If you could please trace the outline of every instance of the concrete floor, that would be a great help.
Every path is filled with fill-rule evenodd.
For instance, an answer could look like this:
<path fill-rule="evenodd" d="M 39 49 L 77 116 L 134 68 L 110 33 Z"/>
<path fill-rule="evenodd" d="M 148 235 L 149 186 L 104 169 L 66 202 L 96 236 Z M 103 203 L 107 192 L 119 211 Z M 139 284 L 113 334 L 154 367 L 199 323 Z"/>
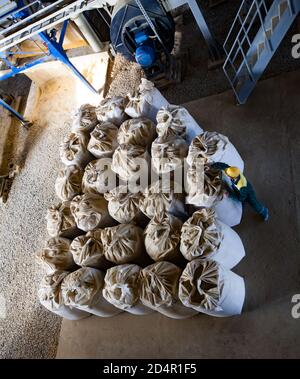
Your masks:
<path fill-rule="evenodd" d="M 300 320 L 293 319 L 291 315 L 291 297 L 300 291 L 299 216 L 300 177 L 300 136 L 299 129 L 300 109 L 299 105 L 300 91 L 300 70 L 261 82 L 247 105 L 240 107 L 235 106 L 232 91 L 186 104 L 187 108 L 205 130 L 216 130 L 229 136 L 246 161 L 246 174 L 256 188 L 260 198 L 270 208 L 271 220 L 267 223 L 262 222 L 247 208 L 242 223 L 237 229 L 245 244 L 247 255 L 235 271 L 244 277 L 246 282 L 246 301 L 243 315 L 238 317 L 219 319 L 201 315 L 185 321 L 172 320 L 156 314 L 142 317 L 133 316 L 125 313 L 110 319 L 104 319 L 93 317 L 77 322 L 63 321 L 61 331 L 57 357 L 62 358 L 204 358 L 300 358 Z"/>

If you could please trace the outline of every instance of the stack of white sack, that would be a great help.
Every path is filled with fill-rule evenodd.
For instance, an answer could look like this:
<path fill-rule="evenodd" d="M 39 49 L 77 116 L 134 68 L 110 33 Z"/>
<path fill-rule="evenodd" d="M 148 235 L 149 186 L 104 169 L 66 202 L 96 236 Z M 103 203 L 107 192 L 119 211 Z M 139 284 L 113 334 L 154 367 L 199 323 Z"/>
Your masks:
<path fill-rule="evenodd" d="M 178 298 L 178 290 L 179 280 L 182 270 L 173 263 L 162 261 L 164 262 L 158 262 L 144 268 L 140 274 L 140 297 L 143 304 L 148 307 L 168 317 L 176 319 L 184 319 L 189 318 L 197 314 L 199 312 L 184 306 Z"/>
<path fill-rule="evenodd" d="M 194 213 L 183 225 L 181 231 L 180 250 L 185 259 L 189 261 L 198 258 L 203 260 L 208 259 L 216 261 L 226 268 L 231 269 L 237 265 L 242 260 L 245 255 L 245 252 L 243 244 L 238 234 L 231 228 L 216 218 L 215 210 L 208 208 L 204 208 Z"/>
<path fill-rule="evenodd" d="M 62 298 L 61 289 L 61 282 L 67 277 L 69 273 L 65 271 L 57 271 L 50 274 L 45 275 L 42 280 L 39 287 L 38 292 L 38 297 L 41 304 L 47 309 L 53 313 L 59 316 L 69 320 L 79 320 L 90 316 L 90 313 L 65 305 Z"/>
<path fill-rule="evenodd" d="M 237 315 L 241 314 L 245 297 L 245 286 L 243 278 L 242 278 L 223 266 L 216 262 L 211 260 L 204 260 L 198 258 L 188 263 L 180 278 L 179 287 L 179 297 L 182 303 L 187 307 L 196 311 L 204 313 L 212 316 L 223 317 Z"/>
<path fill-rule="evenodd" d="M 104 274 L 102 271 L 92 268 L 84 267 L 71 273 L 64 278 L 61 284 L 62 299 L 65 305 L 102 317 L 110 317 L 116 315 L 122 311 L 109 303 L 104 298 L 102 292 L 104 285 Z"/>
<path fill-rule="evenodd" d="M 106 300 L 116 307 L 135 315 L 144 315 L 152 313 L 153 310 L 143 305 L 140 299 L 140 273 L 142 269 L 138 265 L 132 264 L 126 264 L 113 267 L 107 270 L 105 277 L 105 283 L 103 291 L 103 295 Z"/>

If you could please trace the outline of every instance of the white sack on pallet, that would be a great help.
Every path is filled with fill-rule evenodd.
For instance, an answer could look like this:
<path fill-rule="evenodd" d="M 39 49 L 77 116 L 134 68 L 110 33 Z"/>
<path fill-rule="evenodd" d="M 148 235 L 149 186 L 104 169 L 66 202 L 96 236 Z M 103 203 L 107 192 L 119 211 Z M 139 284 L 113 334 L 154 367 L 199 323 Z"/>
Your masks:
<path fill-rule="evenodd" d="M 187 162 L 191 167 L 196 159 L 202 159 L 205 164 L 209 164 L 217 162 L 221 162 L 226 163 L 231 166 L 234 166 L 240 168 L 242 172 L 244 168 L 244 163 L 242 159 L 236 149 L 226 136 L 216 132 L 205 132 L 197 136 L 193 139 L 191 144 L 189 148 L 189 152 L 187 158 Z"/>
<path fill-rule="evenodd" d="M 72 132 L 91 132 L 98 122 L 95 110 L 95 107 L 89 104 L 83 104 L 78 110 L 75 114 L 73 119 L 72 128 L 71 127 Z"/>
<path fill-rule="evenodd" d="M 90 267 L 97 268 L 105 270 L 111 265 L 105 258 L 103 245 L 101 239 L 101 229 L 97 229 L 89 232 L 85 235 L 79 236 L 72 241 L 70 247 L 70 252 L 72 253 L 75 263 L 79 266 L 86 267 L 84 266 Z"/>
<path fill-rule="evenodd" d="M 88 317 L 90 314 L 84 311 L 74 308 L 65 305 L 62 298 L 61 291 L 61 283 L 63 280 L 69 273 L 65 271 L 57 271 L 57 272 L 50 274 L 45 275 L 42 280 L 39 287 L 38 292 L 38 297 L 40 302 L 45 308 L 54 313 L 66 319 L 71 320 L 79 320 Z"/>
<path fill-rule="evenodd" d="M 144 147 L 136 145 L 126 144 L 121 144 L 116 150 L 113 155 L 112 163 L 111 168 L 122 180 L 127 181 L 136 180 L 137 173 L 140 173 L 141 167 L 146 168 L 150 166 L 150 158 L 149 154 Z"/>
<path fill-rule="evenodd" d="M 148 307 L 163 314 L 168 317 L 176 319 L 183 319 L 191 317 L 198 313 L 197 311 L 183 306 L 178 297 L 178 290 L 179 280 L 182 270 L 174 264 L 167 262 L 158 262 L 143 269 L 140 274 L 140 297 L 143 304 Z"/>
<path fill-rule="evenodd" d="M 90 134 L 90 140 L 87 148 L 90 153 L 97 158 L 110 158 L 118 145 L 117 139 L 118 129 L 114 124 L 108 122 L 104 122 L 97 125 L 94 130 Z"/>
<path fill-rule="evenodd" d="M 72 200 L 70 208 L 79 229 L 87 232 L 93 230 L 97 228 L 102 228 L 108 226 L 114 225 L 114 221 L 111 217 L 108 212 L 108 204 L 104 197 L 100 195 L 89 194 L 85 194 L 81 196 L 77 196 Z"/>
<path fill-rule="evenodd" d="M 62 163 L 68 166 L 73 165 L 77 165 L 83 168 L 92 158 L 91 154 L 88 152 L 87 148 L 89 137 L 83 133 L 71 133 L 63 142 L 60 146 L 60 156 Z"/>
<path fill-rule="evenodd" d="M 103 159 L 94 160 L 88 164 L 85 168 L 83 177 L 82 182 L 82 189 L 83 193 L 93 194 L 97 195 L 98 194 L 103 194 L 109 191 L 114 188 L 115 188 L 116 184 L 116 177 L 115 173 L 111 170 L 111 166 L 107 158 L 101 158 Z"/>
<path fill-rule="evenodd" d="M 200 312 L 213 316 L 221 317 L 237 315 L 241 314 L 245 296 L 245 287 L 243 278 L 237 275 L 228 269 L 211 260 L 203 260 L 198 258 L 188 263 L 181 276 L 179 286 L 179 297 L 184 305 Z"/>
<path fill-rule="evenodd" d="M 223 196 L 223 198 L 219 201 L 215 203 L 214 208 L 218 219 L 227 225 L 231 227 L 235 226 L 240 224 L 242 218 L 243 210 L 243 206 L 241 202 L 231 198 L 227 196 L 227 197 Z"/>
<path fill-rule="evenodd" d="M 62 281 L 61 285 L 62 297 L 65 304 L 80 310 L 102 317 L 110 317 L 119 314 L 121 311 L 106 301 L 103 296 L 102 292 L 104 285 L 104 274 L 102 271 L 92 268 L 84 267 L 70 274 Z"/>
<path fill-rule="evenodd" d="M 127 116 L 125 112 L 125 108 L 127 103 L 127 99 L 120 96 L 116 96 L 112 97 L 109 97 L 101 101 L 99 106 L 96 109 L 96 114 L 99 122 L 109 122 L 119 126 L 126 120 Z"/>
<path fill-rule="evenodd" d="M 188 144 L 190 144 L 194 137 L 199 134 L 203 132 L 203 130 L 194 119 L 186 109 L 180 106 L 172 105 L 171 104 L 167 106 L 160 109 L 157 115 L 157 132 L 160 137 L 166 137 L 170 135 L 174 135 L 183 138 L 187 140 Z"/>
<path fill-rule="evenodd" d="M 143 117 L 141 116 L 149 117 L 154 123 L 156 120 L 157 113 L 160 108 L 169 104 L 168 102 L 160 92 L 159 90 L 155 88 L 154 84 L 150 81 L 142 77 L 138 92 L 132 96 L 128 94 L 129 101 L 124 111 L 132 118 Z"/>
<path fill-rule="evenodd" d="M 106 229 L 102 230 L 101 238 L 104 249 L 104 253 L 107 260 L 116 264 L 134 263 L 138 263 L 142 257 L 144 253 L 143 230 L 133 224 L 121 224 L 114 227 L 104 228 Z"/>
<path fill-rule="evenodd" d="M 165 180 L 158 180 L 145 189 L 141 195 L 140 202 L 140 209 L 147 217 L 152 218 L 156 214 L 162 214 L 166 212 L 178 217 L 183 217 L 186 213 L 184 203 L 184 194 L 175 192 L 175 186 L 173 181 Z"/>
<path fill-rule="evenodd" d="M 187 191 L 188 195 L 186 199 L 187 204 L 191 204 L 200 207 L 205 207 L 210 208 L 215 204 L 222 199 L 223 193 L 221 175 L 220 171 L 209 168 L 209 166 L 204 166 L 202 171 L 198 165 L 193 165 L 188 168 L 187 173 Z"/>
<path fill-rule="evenodd" d="M 53 237 L 46 242 L 45 246 L 42 251 L 37 254 L 37 258 L 44 266 L 47 272 L 50 273 L 58 270 L 67 271 L 71 271 L 76 269 L 76 265 L 73 259 L 73 257 L 70 251 L 70 246 L 71 240 L 65 238 L 59 237 Z"/>
<path fill-rule="evenodd" d="M 138 223 L 143 220 L 143 215 L 139 208 L 139 205 L 142 195 L 140 192 L 134 193 L 129 192 L 127 185 L 122 185 L 113 189 L 109 192 L 103 195 L 108 202 L 108 210 L 110 215 L 117 221 L 122 224 L 127 224 L 131 222 L 135 222 Z"/>
<path fill-rule="evenodd" d="M 153 141 L 151 148 L 151 161 L 153 169 L 157 174 L 165 174 L 178 169 L 182 167 L 184 163 L 184 159 L 187 155 L 188 151 L 188 144 L 184 139 L 171 136 L 167 138 L 159 137 Z"/>
<path fill-rule="evenodd" d="M 152 143 L 156 136 L 156 132 L 154 123 L 150 119 L 144 117 L 140 118 L 130 119 L 122 123 L 119 130 L 117 139 L 119 144 L 128 144 L 137 145 L 145 147 L 151 146 L 151 142 Z"/>
<path fill-rule="evenodd" d="M 55 190 L 58 197 L 63 201 L 69 201 L 73 199 L 77 195 L 81 194 L 82 190 L 81 186 L 82 182 L 83 172 L 77 165 L 73 165 L 71 166 L 67 166 L 60 170 L 57 178 L 55 184 Z"/>
<path fill-rule="evenodd" d="M 145 315 L 153 312 L 154 311 L 141 303 L 139 294 L 140 288 L 140 284 L 139 275 L 142 268 L 134 264 L 125 264 L 113 267 L 107 270 L 105 277 L 105 283 L 103 291 L 103 295 L 105 299 L 116 307 L 135 315 Z"/>
<path fill-rule="evenodd" d="M 65 202 L 52 206 L 48 208 L 46 217 L 48 234 L 52 237 L 58 236 L 72 239 L 81 234 L 77 227 L 74 217 L 71 212 L 70 207 L 70 202 Z"/>
<path fill-rule="evenodd" d="M 245 252 L 243 244 L 237 233 L 228 226 L 217 219 L 213 209 L 202 209 L 195 212 L 192 217 L 187 220 L 183 225 L 181 232 L 180 250 L 184 257 L 190 261 L 196 258 L 206 259 L 210 259 L 215 261 L 230 269 L 237 265 L 245 255 Z"/>
<path fill-rule="evenodd" d="M 155 215 L 149 223 L 146 228 L 144 232 L 145 238 L 145 245 L 146 251 L 151 258 L 155 261 L 171 260 L 177 260 L 180 256 L 179 248 L 181 228 L 182 226 L 182 221 L 174 216 L 170 214 L 164 213 L 166 214 Z"/>

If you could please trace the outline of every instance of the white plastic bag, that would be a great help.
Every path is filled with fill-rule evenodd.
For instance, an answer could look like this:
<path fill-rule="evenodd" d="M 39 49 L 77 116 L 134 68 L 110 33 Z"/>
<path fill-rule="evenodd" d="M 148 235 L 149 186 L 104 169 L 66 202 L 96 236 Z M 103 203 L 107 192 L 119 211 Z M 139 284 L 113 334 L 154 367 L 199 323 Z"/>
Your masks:
<path fill-rule="evenodd" d="M 37 254 L 37 258 L 44 266 L 48 274 L 57 271 L 72 271 L 77 267 L 73 259 L 73 257 L 70 251 L 70 246 L 71 240 L 65 238 L 59 237 L 54 237 L 46 241 L 45 247 Z"/>
<path fill-rule="evenodd" d="M 63 142 L 60 146 L 60 156 L 62 163 L 68 166 L 73 165 L 77 165 L 83 168 L 92 158 L 91 154 L 88 152 L 87 148 L 89 137 L 83 133 L 71 133 Z"/>
<path fill-rule="evenodd" d="M 95 107 L 89 104 L 83 104 L 78 110 L 75 114 L 74 116 L 71 130 L 76 133 L 79 132 L 91 132 L 98 122 L 95 110 Z"/>
<path fill-rule="evenodd" d="M 108 122 L 104 122 L 97 125 L 91 133 L 90 136 L 91 137 L 87 148 L 90 153 L 97 158 L 107 158 L 112 157 L 113 152 L 114 152 L 118 145 L 117 139 L 118 129 L 114 124 Z"/>
<path fill-rule="evenodd" d="M 55 190 L 58 197 L 63 201 L 70 201 L 77 195 L 81 194 L 82 190 L 81 186 L 83 174 L 83 172 L 76 164 L 71 166 L 66 166 L 61 170 L 60 170 L 57 178 L 55 184 Z"/>
<path fill-rule="evenodd" d="M 42 280 L 39 287 L 38 292 L 38 297 L 40 302 L 45 308 L 54 313 L 66 319 L 71 320 L 79 320 L 88 317 L 90 314 L 84 311 L 74 308 L 65 305 L 62 298 L 61 291 L 61 283 L 63 280 L 69 273 L 65 271 L 57 271 L 57 272 L 50 274 L 45 275 Z"/>
<path fill-rule="evenodd" d="M 100 195 L 89 194 L 85 194 L 81 196 L 77 196 L 72 200 L 70 208 L 79 229 L 87 232 L 95 229 L 114 225 L 115 221 L 111 217 L 108 212 L 108 204 L 104 197 Z"/>
<path fill-rule="evenodd" d="M 74 308 L 102 317 L 110 317 L 118 314 L 122 311 L 109 303 L 103 298 L 102 291 L 104 285 L 104 274 L 102 271 L 92 268 L 84 267 L 70 274 L 62 281 L 61 285 L 62 297 L 65 304 Z"/>
<path fill-rule="evenodd" d="M 221 162 L 226 163 L 230 166 L 234 166 L 239 168 L 242 172 L 244 168 L 244 163 L 242 159 L 236 149 L 226 136 L 216 132 L 210 132 L 206 131 L 193 139 L 189 148 L 189 152 L 187 158 L 187 162 L 191 167 L 196 159 L 203 159 L 205 164 L 209 164 L 217 162 Z"/>
<path fill-rule="evenodd" d="M 99 106 L 96 109 L 96 113 L 97 117 L 100 122 L 109 122 L 114 124 L 117 126 L 119 126 L 124 122 L 127 117 L 125 110 L 124 112 L 127 103 L 127 99 L 120 96 L 115 96 L 113 97 L 109 97 L 101 101 Z"/>
<path fill-rule="evenodd" d="M 216 262 L 211 260 L 203 260 L 198 258 L 188 263 L 181 276 L 179 284 L 179 297 L 183 304 L 199 312 L 214 316 L 221 317 L 237 315 L 241 314 L 245 296 L 245 287 L 243 278 L 242 278 Z"/>
<path fill-rule="evenodd" d="M 154 311 L 141 303 L 139 294 L 140 288 L 140 284 L 139 275 L 142 268 L 134 264 L 126 264 L 113 267 L 107 270 L 105 277 L 105 285 L 103 291 L 103 295 L 105 299 L 116 307 L 135 315 L 145 315 L 153 312 Z"/>
<path fill-rule="evenodd" d="M 83 177 L 82 182 L 82 189 L 83 193 L 93 194 L 97 195 L 98 194 L 103 194 L 109 191 L 114 188 L 115 188 L 116 184 L 116 177 L 115 173 L 111 170 L 111 166 L 105 157 L 97 160 L 95 160 L 89 163 L 85 168 Z"/>
<path fill-rule="evenodd" d="M 183 306 L 178 297 L 178 290 L 179 280 L 182 270 L 174 264 L 167 262 L 157 262 L 143 269 L 140 274 L 140 280 L 141 284 L 140 291 L 140 297 L 143 304 L 148 307 L 163 314 L 168 317 L 176 319 L 183 319 L 190 318 L 199 312 Z"/>

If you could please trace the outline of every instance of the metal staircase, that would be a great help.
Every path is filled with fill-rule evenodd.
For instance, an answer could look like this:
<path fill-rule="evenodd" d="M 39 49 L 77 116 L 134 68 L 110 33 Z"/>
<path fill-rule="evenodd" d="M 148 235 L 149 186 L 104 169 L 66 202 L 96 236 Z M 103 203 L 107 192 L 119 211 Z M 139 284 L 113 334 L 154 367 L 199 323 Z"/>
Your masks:
<path fill-rule="evenodd" d="M 240 104 L 244 104 L 255 87 L 258 80 L 259 80 L 287 32 L 297 16 L 300 10 L 300 0 L 244 0 L 239 10 L 224 44 L 226 59 L 223 68 L 225 74 L 229 81 Z"/>

